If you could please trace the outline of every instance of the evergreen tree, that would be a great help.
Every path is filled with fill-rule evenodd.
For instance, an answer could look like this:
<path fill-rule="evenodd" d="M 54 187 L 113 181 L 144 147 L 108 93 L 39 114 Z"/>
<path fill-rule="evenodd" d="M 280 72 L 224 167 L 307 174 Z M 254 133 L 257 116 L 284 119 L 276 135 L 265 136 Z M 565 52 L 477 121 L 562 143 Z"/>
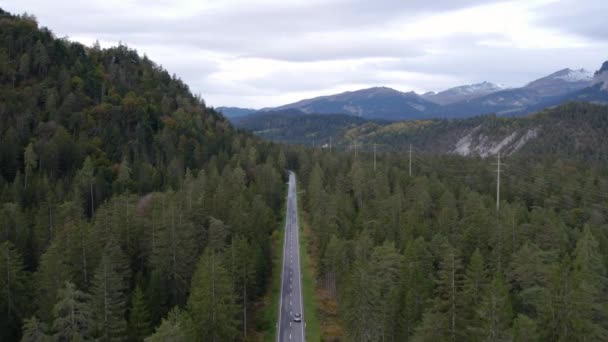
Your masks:
<path fill-rule="evenodd" d="M 513 341 L 518 342 L 536 342 L 540 341 L 537 325 L 536 321 L 527 316 L 523 314 L 518 314 L 513 323 Z"/>
<path fill-rule="evenodd" d="M 24 320 L 22 332 L 21 342 L 51 342 L 51 336 L 47 335 L 47 331 L 48 327 L 34 316 L 34 317 Z"/>
<path fill-rule="evenodd" d="M 238 309 L 230 275 L 222 264 L 221 259 L 222 255 L 210 249 L 203 253 L 199 261 L 193 278 L 191 287 L 192 291 L 188 300 L 188 311 L 195 325 L 194 330 L 197 341 L 225 341 L 234 339 L 237 335 L 238 319 Z"/>
<path fill-rule="evenodd" d="M 110 241 L 106 246 L 100 263 L 95 273 L 93 284 L 93 305 L 95 309 L 96 316 L 95 318 L 102 340 L 107 341 L 123 340 L 127 334 L 127 330 L 125 318 L 126 304 L 126 292 L 128 288 L 128 267 L 123 253 L 115 242 Z"/>
<path fill-rule="evenodd" d="M 418 325 L 422 318 L 423 313 L 433 293 L 434 284 L 433 279 L 433 262 L 432 257 L 423 238 L 419 237 L 408 244 L 404 252 L 404 263 L 402 279 L 402 311 L 400 323 L 401 323 L 401 339 L 405 340 L 414 333 L 414 329 Z"/>
<path fill-rule="evenodd" d="M 29 313 L 29 275 L 24 269 L 22 257 L 16 250 L 12 243 L 5 241 L 0 244 L 0 304 L 1 320 L 0 339 L 4 340 L 13 339 L 18 333 L 18 327 L 22 318 Z"/>
<path fill-rule="evenodd" d="M 144 294 L 140 286 L 137 285 L 132 295 L 131 305 L 129 312 L 129 329 L 131 340 L 136 341 L 141 341 L 152 332 L 150 315 L 147 306 Z"/>
<path fill-rule="evenodd" d="M 478 322 L 476 309 L 477 311 L 481 302 L 488 282 L 483 258 L 478 248 L 476 249 L 470 259 L 469 263 L 465 272 L 463 294 L 465 304 L 463 307 L 466 313 L 464 318 L 468 321 L 467 325 L 474 327 Z"/>
<path fill-rule="evenodd" d="M 170 341 L 179 342 L 192 342 L 195 338 L 191 328 L 193 325 L 187 315 L 176 307 L 168 313 L 167 318 L 163 318 L 161 325 L 156 329 L 155 333 L 145 339 L 146 342 L 166 342 Z"/>
<path fill-rule="evenodd" d="M 58 301 L 53 310 L 54 319 L 52 326 L 54 333 L 54 338 L 58 341 L 84 341 L 91 340 L 94 329 L 92 315 L 92 311 L 88 303 L 89 296 L 77 289 L 73 283 L 66 282 L 64 287 L 58 291 Z"/>
<path fill-rule="evenodd" d="M 507 341 L 511 340 L 510 327 L 512 320 L 512 311 L 511 302 L 509 296 L 509 290 L 503 279 L 502 275 L 498 274 L 493 279 L 484 292 L 483 298 L 477 307 L 478 318 L 481 323 L 478 333 L 479 340 L 486 341 Z"/>

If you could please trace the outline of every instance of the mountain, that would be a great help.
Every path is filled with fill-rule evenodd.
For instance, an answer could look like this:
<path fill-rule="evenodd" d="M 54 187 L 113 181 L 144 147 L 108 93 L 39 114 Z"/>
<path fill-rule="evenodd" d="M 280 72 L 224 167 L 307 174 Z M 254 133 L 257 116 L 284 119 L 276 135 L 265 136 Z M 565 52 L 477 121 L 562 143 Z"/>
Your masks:
<path fill-rule="evenodd" d="M 593 74 L 590 72 L 583 69 L 576 70 L 568 69 L 568 68 L 556 72 L 527 84 L 524 88 L 536 91 L 539 96 L 558 96 L 588 87 L 592 84 Z"/>
<path fill-rule="evenodd" d="M 429 92 L 422 95 L 423 98 L 441 105 L 445 105 L 462 101 L 469 100 L 493 93 L 504 89 L 504 87 L 490 82 L 483 82 L 477 84 L 458 86 L 437 93 L 433 92 Z"/>
<path fill-rule="evenodd" d="M 608 61 L 607 61 L 605 62 L 604 62 L 601 68 L 595 73 L 592 81 L 594 85 L 600 85 L 600 89 L 603 90 L 608 91 Z"/>
<path fill-rule="evenodd" d="M 510 116 L 527 114 L 551 106 L 569 101 L 576 92 L 591 86 L 594 82 L 593 74 L 583 69 L 574 70 L 567 68 L 533 81 L 522 87 L 506 89 L 499 85 L 487 82 L 451 88 L 437 93 L 432 92 L 419 95 L 413 92 L 404 93 L 387 87 L 377 87 L 302 100 L 297 102 L 273 108 L 267 108 L 260 111 L 280 110 L 292 108 L 298 109 L 305 113 L 325 114 L 330 113 L 342 113 L 369 119 L 377 119 L 394 121 L 431 118 L 461 118 L 493 113 Z M 238 113 L 251 114 L 250 110 Z M 579 100 L 584 100 L 584 96 L 579 96 Z"/>
<path fill-rule="evenodd" d="M 310 145 L 329 144 L 331 139 L 341 140 L 344 134 L 348 129 L 359 126 L 370 121 L 363 118 L 345 114 L 308 114 L 296 109 L 288 109 L 278 111 L 262 112 L 252 115 L 233 119 L 233 123 L 236 127 L 248 130 L 258 136 L 272 141 L 289 143 Z"/>
<path fill-rule="evenodd" d="M 529 83 L 524 87 L 508 89 L 496 92 L 470 100 L 461 101 L 444 107 L 444 111 L 448 117 L 468 117 L 491 113 L 510 116 L 527 114 L 551 106 L 569 101 L 569 95 L 592 85 L 592 74 L 584 70 L 563 69 Z"/>
<path fill-rule="evenodd" d="M 242 117 L 255 113 L 257 110 L 249 108 L 229 107 L 217 107 L 216 110 L 221 113 L 227 118 L 230 119 Z"/>
<path fill-rule="evenodd" d="M 305 113 L 316 113 L 320 114 L 339 113 L 343 113 L 368 119 L 397 120 L 416 119 L 430 117 L 436 114 L 440 109 L 439 105 L 425 99 L 413 92 L 405 93 L 386 87 L 375 87 L 371 88 L 346 92 L 334 95 L 324 96 L 304 100 L 274 108 L 264 110 L 279 110 L 295 108 L 300 110 Z"/>
<path fill-rule="evenodd" d="M 498 154 L 521 154 L 533 156 L 557 155 L 561 157 L 608 160 L 608 107 L 586 103 L 569 103 L 525 117 L 501 117 L 489 115 L 463 119 L 449 119 L 415 120 L 396 122 L 368 121 L 346 115 L 336 115 L 332 117 L 325 115 L 281 115 L 277 118 L 271 115 L 247 118 L 237 126 L 251 130 L 254 134 L 273 140 L 290 143 L 324 145 L 332 138 L 333 147 L 348 148 L 356 141 L 364 149 L 370 150 L 371 146 L 376 145 L 380 150 L 389 151 L 406 150 L 410 143 L 421 151 L 440 154 L 454 154 L 487 157 Z"/>
<path fill-rule="evenodd" d="M 0 232 L 0 307 L 0 341 L 41 340 L 101 340 L 126 339 L 142 341 L 155 330 L 160 336 L 170 320 L 180 329 L 170 331 L 169 337 L 152 336 L 150 340 L 209 340 L 202 326 L 226 332 L 217 340 L 238 341 L 245 325 L 236 319 L 241 311 L 261 326 L 247 325 L 253 336 L 257 329 L 270 331 L 275 324 L 263 320 L 260 313 L 273 269 L 273 257 L 284 193 L 285 154 L 277 147 L 234 128 L 221 114 L 210 108 L 180 80 L 154 62 L 123 45 L 104 49 L 97 45 L 90 47 L 56 36 L 29 15 L 16 16 L 0 10 Z M 207 301 L 208 271 L 211 261 L 216 273 L 217 303 Z M 246 268 L 247 281 L 236 287 L 231 279 L 230 263 Z M 206 313 L 216 309 L 226 317 L 213 319 Z M 221 252 L 209 257 L 214 249 L 236 251 L 232 255 Z"/>

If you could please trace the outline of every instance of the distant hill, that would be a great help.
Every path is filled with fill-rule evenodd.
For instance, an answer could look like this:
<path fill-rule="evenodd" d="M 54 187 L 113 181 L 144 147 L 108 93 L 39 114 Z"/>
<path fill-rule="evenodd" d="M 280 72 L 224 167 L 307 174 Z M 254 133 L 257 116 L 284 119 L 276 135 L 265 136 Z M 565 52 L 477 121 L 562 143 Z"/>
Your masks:
<path fill-rule="evenodd" d="M 305 113 L 317 113 L 321 114 L 334 113 L 342 113 L 369 119 L 397 120 L 416 119 L 432 117 L 438 113 L 440 106 L 433 102 L 426 100 L 420 96 L 413 92 L 405 93 L 386 87 L 375 87 L 371 88 L 308 99 L 274 108 L 270 108 L 266 110 L 280 110 L 293 108 L 298 109 Z"/>
<path fill-rule="evenodd" d="M 338 140 L 343 140 L 343 134 L 349 129 L 371 121 L 362 118 L 344 114 L 308 114 L 296 109 L 288 109 L 279 111 L 263 112 L 253 115 L 233 119 L 233 123 L 236 127 L 246 129 L 263 138 L 279 142 L 284 142 L 296 144 L 315 145 L 326 144 L 330 144 L 330 138 Z"/>
<path fill-rule="evenodd" d="M 446 90 L 437 93 L 433 92 L 429 92 L 422 95 L 423 98 L 441 105 L 445 105 L 449 104 L 473 99 L 499 91 L 504 90 L 504 87 L 490 82 L 483 82 L 477 84 L 467 85 L 450 88 Z"/>
<path fill-rule="evenodd" d="M 571 100 L 567 95 L 577 92 L 592 85 L 593 74 L 583 69 L 578 70 L 564 69 L 529 83 L 523 87 L 503 90 L 469 100 L 463 101 L 446 106 L 444 110 L 448 113 L 447 117 L 467 117 L 492 113 L 509 116 L 526 114 Z"/>
<path fill-rule="evenodd" d="M 250 109 L 234 108 L 225 108 L 219 109 L 229 118 L 276 110 L 297 109 L 303 113 L 330 114 L 341 113 L 373 120 L 399 121 L 404 120 L 441 118 L 464 118 L 493 113 L 500 116 L 510 116 L 523 115 L 574 100 L 585 101 L 593 97 L 595 102 L 604 102 L 604 96 L 589 88 L 598 82 L 598 74 L 607 79 L 606 73 L 597 72 L 595 77 L 591 72 L 581 69 L 575 70 L 566 68 L 533 81 L 522 87 L 506 89 L 490 82 L 455 87 L 438 93 L 427 93 L 420 95 L 413 92 L 404 93 L 387 87 L 376 87 L 307 99 L 273 108 L 266 108 L 256 112 Z M 586 96 L 588 92 L 596 94 L 593 96 Z"/>
<path fill-rule="evenodd" d="M 380 150 L 406 150 L 410 144 L 420 150 L 433 153 L 446 154 L 474 155 L 484 157 L 494 156 L 498 153 L 507 154 L 551 155 L 557 154 L 565 158 L 575 158 L 608 160 L 608 106 L 585 103 L 569 103 L 526 117 L 501 117 L 490 115 L 461 119 L 412 120 L 392 123 L 366 120 L 345 115 L 297 115 L 267 114 L 241 121 L 239 127 L 249 129 L 261 137 L 283 142 L 303 144 L 322 146 L 332 137 L 333 145 L 339 148 L 349 148 L 355 140 L 362 149 L 370 149 L 375 143 Z"/>
<path fill-rule="evenodd" d="M 249 108 L 229 107 L 217 107 L 216 110 L 217 111 L 223 114 L 226 118 L 230 119 L 235 118 L 246 116 L 256 112 L 257 110 Z"/>

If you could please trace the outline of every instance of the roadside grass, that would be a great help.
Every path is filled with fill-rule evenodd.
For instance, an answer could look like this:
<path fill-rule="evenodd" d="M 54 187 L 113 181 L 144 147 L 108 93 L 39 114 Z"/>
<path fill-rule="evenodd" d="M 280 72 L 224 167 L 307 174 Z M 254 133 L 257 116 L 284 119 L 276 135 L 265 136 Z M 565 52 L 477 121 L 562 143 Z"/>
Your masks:
<path fill-rule="evenodd" d="M 299 191 L 297 195 L 298 201 L 298 217 L 300 232 L 300 254 L 302 278 L 302 286 L 304 307 L 305 335 L 307 341 L 321 341 L 321 328 L 318 309 L 319 307 L 319 299 L 315 290 L 315 276 L 314 264 L 311 259 L 309 251 L 309 238 L 310 230 L 307 223 L 303 218 L 303 210 L 301 206 L 301 197 Z"/>

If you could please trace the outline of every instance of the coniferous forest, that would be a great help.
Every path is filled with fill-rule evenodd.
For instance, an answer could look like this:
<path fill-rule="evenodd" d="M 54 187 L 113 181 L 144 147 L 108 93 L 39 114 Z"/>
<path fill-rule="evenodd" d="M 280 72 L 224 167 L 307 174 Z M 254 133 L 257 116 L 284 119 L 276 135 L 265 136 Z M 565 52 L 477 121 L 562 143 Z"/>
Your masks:
<path fill-rule="evenodd" d="M 0 13 L 0 253 L 0 308 L 0 340 L 42 341 L 46 338 L 61 341 L 100 339 L 138 341 L 152 334 L 156 326 L 161 325 L 151 340 L 180 340 L 233 340 L 255 325 L 246 321 L 246 314 L 264 294 L 271 269 L 271 233 L 278 228 L 284 194 L 285 157 L 279 149 L 232 128 L 226 120 L 189 91 L 187 86 L 155 63 L 122 45 L 111 49 L 90 48 L 54 36 L 48 29 L 39 27 L 33 17 Z M 208 297 L 210 280 L 216 296 Z M 183 323 L 196 318 L 197 324 Z"/>
<path fill-rule="evenodd" d="M 272 331 L 276 324 L 261 315 L 274 273 L 273 259 L 283 216 L 287 170 L 295 170 L 301 190 L 303 218 L 311 232 L 307 251 L 316 262 L 315 287 L 338 307 L 334 318 L 318 309 L 323 325 L 331 321 L 341 327 L 338 334 L 321 333 L 325 341 L 608 341 L 608 170 L 602 161 L 569 160 L 543 154 L 537 158 L 513 156 L 501 160 L 500 198 L 497 204 L 497 160 L 443 155 L 333 151 L 269 143 L 235 128 L 176 77 L 146 57 L 125 46 L 103 49 L 58 38 L 28 15 L 15 16 L 0 10 L 0 341 L 224 341 L 255 340 L 256 333 Z"/>

